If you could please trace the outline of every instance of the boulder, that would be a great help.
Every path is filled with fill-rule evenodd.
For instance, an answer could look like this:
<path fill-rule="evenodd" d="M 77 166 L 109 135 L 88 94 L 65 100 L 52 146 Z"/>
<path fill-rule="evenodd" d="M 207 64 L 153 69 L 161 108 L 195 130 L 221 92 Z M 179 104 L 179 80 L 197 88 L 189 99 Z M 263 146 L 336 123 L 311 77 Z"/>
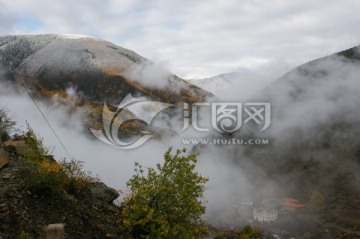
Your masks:
<path fill-rule="evenodd" d="M 112 203 L 114 200 L 118 198 L 120 194 L 114 189 L 109 187 L 103 183 L 101 182 L 95 182 L 90 188 L 92 194 L 95 198 L 99 199 L 108 203 Z"/>
<path fill-rule="evenodd" d="M 1 148 L 0 149 L 0 170 L 4 167 L 9 163 L 9 158 L 8 153 Z"/>
<path fill-rule="evenodd" d="M 17 154 L 22 155 L 23 155 L 29 151 L 29 147 L 26 145 L 25 141 L 7 141 L 2 144 L 6 147 L 13 146 L 15 149 Z"/>
<path fill-rule="evenodd" d="M 60 224 L 60 223 L 58 224 L 52 224 L 48 225 L 46 229 L 47 233 L 47 239 L 64 239 L 65 237 L 64 228 L 65 224 Z"/>

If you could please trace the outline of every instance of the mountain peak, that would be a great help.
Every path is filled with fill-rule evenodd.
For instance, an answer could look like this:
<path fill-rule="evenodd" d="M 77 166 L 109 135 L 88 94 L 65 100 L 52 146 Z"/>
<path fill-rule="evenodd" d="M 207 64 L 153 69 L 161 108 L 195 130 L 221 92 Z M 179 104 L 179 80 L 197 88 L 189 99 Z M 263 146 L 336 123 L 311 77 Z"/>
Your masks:
<path fill-rule="evenodd" d="M 0 37 L 0 48 L 4 53 L 7 60 L 0 56 L 0 64 L 7 72 L 12 73 L 7 61 L 8 60 L 30 88 L 45 89 L 50 92 L 59 91 L 65 91 L 70 85 L 82 92 L 87 97 L 100 101 L 120 99 L 131 93 L 143 95 L 153 99 L 174 103 L 180 101 L 201 101 L 210 94 L 172 74 L 154 63 L 130 50 L 103 40 L 88 36 L 63 34 L 59 35 L 51 34 L 47 35 L 25 35 Z"/>

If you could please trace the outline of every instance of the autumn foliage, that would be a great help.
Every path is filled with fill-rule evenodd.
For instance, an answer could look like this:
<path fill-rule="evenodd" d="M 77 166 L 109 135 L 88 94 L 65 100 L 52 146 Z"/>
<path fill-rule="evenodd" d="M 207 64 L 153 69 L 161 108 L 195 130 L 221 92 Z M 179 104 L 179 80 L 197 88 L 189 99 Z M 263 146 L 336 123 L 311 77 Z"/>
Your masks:
<path fill-rule="evenodd" d="M 127 182 L 130 193 L 126 198 L 122 206 L 122 223 L 129 237 L 138 238 L 156 238 L 161 239 L 184 238 L 197 238 L 204 228 L 201 216 L 205 211 L 203 196 L 205 188 L 205 184 L 208 180 L 200 175 L 195 170 L 195 165 L 197 161 L 197 154 L 182 155 L 186 152 L 178 150 L 172 156 L 170 148 L 164 155 L 165 160 L 163 164 L 157 164 L 156 168 L 148 168 L 146 175 L 143 168 L 140 164 L 136 163 L 135 175 Z"/>

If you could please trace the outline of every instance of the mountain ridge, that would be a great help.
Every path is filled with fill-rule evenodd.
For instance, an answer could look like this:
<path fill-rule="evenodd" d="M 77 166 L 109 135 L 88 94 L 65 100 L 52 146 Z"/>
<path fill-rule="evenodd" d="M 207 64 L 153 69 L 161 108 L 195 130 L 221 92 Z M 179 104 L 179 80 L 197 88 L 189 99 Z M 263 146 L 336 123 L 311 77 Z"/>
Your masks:
<path fill-rule="evenodd" d="M 0 38 L 0 48 L 3 53 L 0 57 L 1 80 L 9 82 L 19 88 L 24 84 L 35 99 L 47 101 L 55 96 L 63 102 L 69 100 L 73 102 L 74 107 L 83 106 L 89 109 L 90 114 L 84 117 L 85 124 L 93 128 L 101 128 L 102 114 L 102 109 L 105 102 L 110 105 L 118 105 L 129 93 L 136 97 L 145 97 L 150 100 L 174 104 L 200 102 L 205 101 L 208 97 L 212 97 L 212 94 L 201 89 L 170 73 L 160 66 L 154 63 L 132 51 L 103 40 L 86 36 L 45 34 L 41 35 L 5 36 Z M 75 92 L 76 97 L 69 97 L 68 88 Z M 12 70 L 12 68 L 16 69 L 16 76 Z M 142 123 L 136 123 L 137 126 Z"/>
<path fill-rule="evenodd" d="M 153 63 L 132 51 L 126 49 L 106 41 L 88 37 L 68 37 L 65 35 L 25 35 L 23 36 L 10 36 L 0 37 L 0 46 L 5 56 L 30 88 L 37 84 L 54 91 L 59 90 L 63 91 L 71 84 L 77 87 L 86 95 L 96 95 L 95 99 L 100 101 L 106 99 L 114 102 L 116 98 L 123 98 L 125 94 L 116 94 L 122 87 L 131 89 L 132 92 L 139 92 L 152 98 L 157 98 L 167 102 L 203 100 L 211 95 L 197 87 L 187 83 L 182 79 L 162 69 L 155 69 L 163 72 L 163 87 L 152 83 L 142 79 L 143 75 L 138 76 L 133 71 L 140 71 L 141 74 L 143 70 L 152 69 Z M 107 85 L 107 89 L 101 88 L 102 83 L 108 84 L 107 79 L 113 83 L 116 88 L 121 88 L 110 91 L 110 85 Z M 6 61 L 2 56 L 0 62 L 10 76 L 12 76 Z M 90 84 L 95 90 L 86 89 L 86 84 Z M 106 90 L 112 92 L 99 93 Z M 137 65 L 140 65 L 140 69 L 136 69 Z M 128 93 L 130 90 L 124 90 Z"/>

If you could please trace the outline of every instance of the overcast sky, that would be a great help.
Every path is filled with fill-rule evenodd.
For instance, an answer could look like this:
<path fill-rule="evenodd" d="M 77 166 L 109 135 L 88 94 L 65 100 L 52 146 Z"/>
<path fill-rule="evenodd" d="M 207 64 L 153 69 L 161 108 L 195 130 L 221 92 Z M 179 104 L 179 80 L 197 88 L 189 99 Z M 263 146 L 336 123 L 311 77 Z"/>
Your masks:
<path fill-rule="evenodd" d="M 360 0 L 344 0 L 340 1 L 330 0 L 301 0 L 297 1 L 281 0 L 272 1 L 266 0 L 137 0 L 64 0 L 59 1 L 39 0 L 0 0 L 0 35 L 19 34 L 64 33 L 89 35 L 106 40 L 130 49 L 149 59 L 162 63 L 175 74 L 185 78 L 200 78 L 245 69 L 255 70 L 274 65 L 281 65 L 284 72 L 305 62 L 360 44 Z"/>

